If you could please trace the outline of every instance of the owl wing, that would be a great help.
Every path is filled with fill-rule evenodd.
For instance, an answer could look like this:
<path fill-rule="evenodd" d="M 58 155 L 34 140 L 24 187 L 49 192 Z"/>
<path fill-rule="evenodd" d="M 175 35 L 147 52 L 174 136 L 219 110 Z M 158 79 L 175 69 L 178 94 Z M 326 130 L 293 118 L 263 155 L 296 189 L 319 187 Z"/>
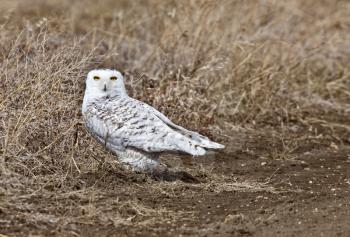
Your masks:
<path fill-rule="evenodd" d="M 140 102 L 141 106 L 142 106 L 148 111 L 156 116 L 166 124 L 174 130 L 180 133 L 190 139 L 197 142 L 199 145 L 205 148 L 212 149 L 223 149 L 225 146 L 221 144 L 212 141 L 207 137 L 200 134 L 196 132 L 188 130 L 172 122 L 172 121 L 159 111 L 146 103 Z"/>
<path fill-rule="evenodd" d="M 155 114 L 148 106 L 127 96 L 126 98 L 111 99 L 100 103 L 93 103 L 89 105 L 85 114 L 86 125 L 96 139 L 107 147 L 112 150 L 121 150 L 130 147 L 142 150 L 148 152 L 180 151 L 195 155 L 205 155 L 205 150 L 199 143 L 176 131 Z"/>

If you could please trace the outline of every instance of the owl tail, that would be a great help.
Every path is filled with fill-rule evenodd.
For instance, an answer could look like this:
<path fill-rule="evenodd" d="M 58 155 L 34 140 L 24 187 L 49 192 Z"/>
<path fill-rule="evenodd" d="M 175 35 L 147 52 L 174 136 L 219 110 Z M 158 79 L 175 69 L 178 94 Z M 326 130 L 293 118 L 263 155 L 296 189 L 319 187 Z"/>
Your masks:
<path fill-rule="evenodd" d="M 196 135 L 192 134 L 192 140 L 193 140 L 199 143 L 200 146 L 209 149 L 221 149 L 225 148 L 225 146 L 221 144 L 214 142 L 208 139 L 208 138 L 197 133 Z"/>
<path fill-rule="evenodd" d="M 206 154 L 208 148 L 209 149 L 220 149 L 224 148 L 224 145 L 210 141 L 209 139 L 194 139 L 191 137 L 186 136 L 182 134 L 176 134 L 176 138 L 174 139 L 178 142 L 175 143 L 178 149 L 177 150 L 190 154 L 194 156 L 202 156 Z"/>
<path fill-rule="evenodd" d="M 196 132 L 187 130 L 179 126 L 175 125 L 177 127 L 173 127 L 174 130 L 178 133 L 185 137 L 194 144 L 196 144 L 196 145 L 206 149 L 223 149 L 226 147 L 223 145 L 212 141 L 207 137 L 202 135 Z"/>

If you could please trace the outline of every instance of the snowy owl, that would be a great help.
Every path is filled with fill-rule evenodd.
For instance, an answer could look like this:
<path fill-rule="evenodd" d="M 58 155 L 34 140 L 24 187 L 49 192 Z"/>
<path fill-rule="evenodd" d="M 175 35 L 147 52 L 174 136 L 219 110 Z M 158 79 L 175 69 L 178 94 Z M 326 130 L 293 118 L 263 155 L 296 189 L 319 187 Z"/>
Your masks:
<path fill-rule="evenodd" d="M 95 138 L 114 154 L 115 154 L 120 162 L 131 166 L 134 171 L 143 171 L 153 174 L 160 165 L 158 158 L 160 153 L 165 152 L 181 152 L 190 154 L 194 156 L 200 156 L 205 154 L 207 149 L 221 149 L 225 146 L 211 141 L 206 137 L 195 132 L 187 130 L 184 128 L 175 124 L 163 114 L 149 105 L 128 96 L 124 84 L 124 80 L 122 74 L 115 70 L 103 69 L 89 71 L 86 80 L 86 88 L 82 108 L 82 112 L 86 127 Z"/>

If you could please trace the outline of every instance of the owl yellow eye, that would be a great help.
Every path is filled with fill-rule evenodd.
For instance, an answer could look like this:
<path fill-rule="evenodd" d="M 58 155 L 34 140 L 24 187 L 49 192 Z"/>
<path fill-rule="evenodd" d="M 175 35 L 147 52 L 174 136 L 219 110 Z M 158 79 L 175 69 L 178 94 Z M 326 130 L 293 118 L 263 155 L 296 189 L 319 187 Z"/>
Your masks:
<path fill-rule="evenodd" d="M 111 78 L 110 76 L 110 80 L 117 80 L 117 77 L 116 76 L 112 76 Z"/>
<path fill-rule="evenodd" d="M 95 80 L 99 80 L 101 78 L 97 76 L 94 76 L 93 79 Z"/>

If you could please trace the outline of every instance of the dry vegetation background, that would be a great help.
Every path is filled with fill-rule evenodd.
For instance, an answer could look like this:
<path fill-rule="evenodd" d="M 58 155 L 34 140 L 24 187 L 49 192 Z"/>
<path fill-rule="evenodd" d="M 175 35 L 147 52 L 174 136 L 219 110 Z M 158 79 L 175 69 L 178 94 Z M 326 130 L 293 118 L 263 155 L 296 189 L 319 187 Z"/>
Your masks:
<path fill-rule="evenodd" d="M 172 233 L 193 235 L 209 223 L 195 217 L 199 212 L 175 208 L 170 208 L 168 204 L 185 190 L 189 189 L 193 198 L 197 199 L 194 193 L 207 191 L 208 187 L 223 188 L 232 177 L 219 171 L 215 172 L 215 159 L 210 163 L 184 165 L 179 158 L 169 158 L 173 165 L 185 169 L 202 180 L 203 184 L 194 184 L 157 182 L 141 174 L 135 175 L 115 164 L 113 157 L 92 139 L 81 124 L 80 110 L 84 89 L 85 74 L 92 68 L 116 68 L 125 72 L 129 91 L 135 97 L 151 104 L 167 114 L 175 122 L 204 134 L 227 145 L 225 157 L 235 156 L 240 152 L 269 160 L 292 160 L 303 152 L 311 150 L 331 150 L 348 154 L 350 141 L 350 1 L 303 0 L 283 1 L 272 0 L 170 1 L 151 0 L 139 1 L 57 1 L 14 1 L 0 0 L 0 228 L 0 232 L 12 236 L 22 235 L 93 236 L 111 235 L 117 231 L 118 235 L 132 235 Z M 158 206 L 157 201 L 164 199 L 170 201 Z M 185 223 L 193 223 L 192 229 L 186 227 Z"/>

